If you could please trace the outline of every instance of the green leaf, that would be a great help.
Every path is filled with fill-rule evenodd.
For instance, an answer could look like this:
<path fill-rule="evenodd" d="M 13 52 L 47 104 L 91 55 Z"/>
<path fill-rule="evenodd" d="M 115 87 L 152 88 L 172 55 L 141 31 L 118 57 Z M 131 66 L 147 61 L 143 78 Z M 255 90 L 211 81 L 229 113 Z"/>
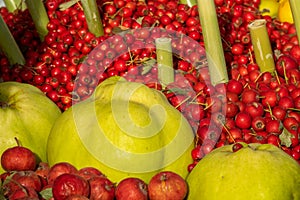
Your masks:
<path fill-rule="evenodd" d="M 48 200 L 49 200 L 53 197 L 52 188 L 50 187 L 51 188 L 47 188 L 41 191 L 40 191 L 39 195 L 40 194 L 43 199 Z"/>
<path fill-rule="evenodd" d="M 152 68 L 156 62 L 156 60 L 152 58 L 150 58 L 142 63 L 143 68 L 142 69 L 142 73 L 140 74 L 144 75 L 151 71 Z"/>
<path fill-rule="evenodd" d="M 71 7 L 76 4 L 76 3 L 80 1 L 81 0 L 71 0 L 60 4 L 59 7 L 61 11 L 65 10 Z"/>
<path fill-rule="evenodd" d="M 280 142 L 281 140 L 281 145 L 283 145 L 287 147 L 290 147 L 292 143 L 291 139 L 294 138 L 294 135 L 289 132 L 286 128 L 283 128 L 283 130 L 281 134 L 279 136 Z"/>
<path fill-rule="evenodd" d="M 178 95 L 182 94 L 181 95 L 187 94 L 186 93 L 186 89 L 178 88 L 168 88 L 169 91 Z"/>

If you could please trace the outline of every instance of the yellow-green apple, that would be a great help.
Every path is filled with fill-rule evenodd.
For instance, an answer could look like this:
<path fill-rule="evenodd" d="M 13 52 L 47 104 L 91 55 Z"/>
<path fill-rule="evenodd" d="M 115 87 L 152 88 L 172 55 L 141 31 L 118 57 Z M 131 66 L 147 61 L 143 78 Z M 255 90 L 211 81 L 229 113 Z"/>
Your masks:
<path fill-rule="evenodd" d="M 134 82 L 130 82 L 120 77 L 115 76 L 104 80 L 96 89 L 93 95 L 88 99 L 74 105 L 69 109 L 63 113 L 55 123 L 49 136 L 48 145 L 48 160 L 51 166 L 58 162 L 66 161 L 72 164 L 79 169 L 86 166 L 92 166 L 99 169 L 114 182 L 118 182 L 127 177 L 139 177 L 147 183 L 153 175 L 160 171 L 165 170 L 173 171 L 185 178 L 188 173 L 187 168 L 188 164 L 192 163 L 191 151 L 194 147 L 194 134 L 190 125 L 182 113 L 170 104 L 164 94 L 158 90 L 152 89 L 143 84 Z"/>
<path fill-rule="evenodd" d="M 300 165 L 290 156 L 276 146 L 271 144 L 263 144 L 253 143 L 247 144 L 242 142 L 217 148 L 211 152 L 201 160 L 199 162 L 187 177 L 189 188 L 188 200 L 200 199 L 203 200 L 239 200 L 243 199 L 252 200 L 264 200 L 283 199 L 296 200 L 300 199 Z"/>

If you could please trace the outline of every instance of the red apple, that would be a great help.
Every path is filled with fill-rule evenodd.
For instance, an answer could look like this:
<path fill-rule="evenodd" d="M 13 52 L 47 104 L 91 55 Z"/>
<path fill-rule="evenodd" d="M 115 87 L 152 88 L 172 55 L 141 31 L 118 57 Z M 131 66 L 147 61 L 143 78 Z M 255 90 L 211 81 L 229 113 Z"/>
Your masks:
<path fill-rule="evenodd" d="M 23 186 L 24 187 L 28 188 L 32 188 L 36 190 L 38 193 L 42 188 L 42 183 L 38 175 L 33 171 L 18 171 L 12 175 L 12 180 L 11 182 L 19 184 Z"/>
<path fill-rule="evenodd" d="M 134 177 L 129 177 L 120 181 L 116 187 L 115 194 L 115 196 L 116 200 L 147 200 L 148 198 L 148 193 L 147 184 L 142 180 L 138 178 Z"/>
<path fill-rule="evenodd" d="M 59 176 L 65 173 L 78 173 L 78 170 L 71 164 L 67 162 L 59 162 L 50 167 L 50 169 L 47 177 L 48 183 L 48 184 L 52 184 L 55 179 Z"/>
<path fill-rule="evenodd" d="M 16 190 L 11 194 L 8 197 L 9 200 L 35 200 L 39 199 L 38 193 L 32 188 L 28 188 L 22 187 Z"/>
<path fill-rule="evenodd" d="M 95 176 L 91 178 L 88 180 L 90 187 L 90 195 L 89 199 L 92 200 L 114 200 L 115 194 L 115 186 L 108 178 L 101 175 L 102 176 Z"/>
<path fill-rule="evenodd" d="M 98 169 L 94 167 L 90 167 L 90 166 L 88 167 L 84 167 L 80 169 L 79 168 L 78 175 L 79 175 L 86 179 L 87 180 L 88 180 L 93 177 L 96 176 L 101 176 L 105 177 L 105 175 Z"/>
<path fill-rule="evenodd" d="M 162 171 L 153 176 L 150 181 L 148 185 L 149 198 L 152 200 L 182 200 L 186 197 L 188 190 L 188 186 L 186 182 L 181 176 L 174 172 L 168 171 Z"/>
<path fill-rule="evenodd" d="M 31 170 L 35 170 L 36 166 L 36 157 L 34 153 L 29 149 L 25 147 L 20 146 L 16 146 L 7 149 L 2 153 L 1 158 L 1 165 L 4 170 L 9 171 L 20 171 Z"/>
<path fill-rule="evenodd" d="M 88 181 L 86 180 L 82 177 L 78 175 L 69 173 L 64 173 L 56 178 L 54 181 L 52 186 L 52 190 L 53 196 L 55 200 L 63 200 L 67 198 L 68 196 L 73 195 L 80 195 L 88 197 L 90 188 L 89 185 Z"/>

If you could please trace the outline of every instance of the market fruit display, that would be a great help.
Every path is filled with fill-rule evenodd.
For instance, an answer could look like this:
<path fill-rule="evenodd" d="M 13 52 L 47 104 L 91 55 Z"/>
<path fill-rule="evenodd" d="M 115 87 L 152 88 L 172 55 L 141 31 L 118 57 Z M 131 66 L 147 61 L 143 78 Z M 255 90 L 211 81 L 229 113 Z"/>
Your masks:
<path fill-rule="evenodd" d="M 138 177 L 148 182 L 151 176 L 158 171 L 167 169 L 175 172 L 184 177 L 187 175 L 187 171 L 186 166 L 192 162 L 192 158 L 190 153 L 194 146 L 194 135 L 191 127 L 183 115 L 169 103 L 166 97 L 160 92 L 154 89 L 148 87 L 140 83 L 130 82 L 120 77 L 114 76 L 105 80 L 95 89 L 95 93 L 89 98 L 73 106 L 61 115 L 54 124 L 48 139 L 47 150 L 48 154 L 47 156 L 49 164 L 53 165 L 58 162 L 66 161 L 75 165 L 78 169 L 87 166 L 93 166 L 103 170 L 108 177 L 115 181 L 119 181 L 125 177 L 132 176 Z M 86 159 L 78 159 L 79 156 Z"/>
<path fill-rule="evenodd" d="M 23 146 L 31 149 L 36 155 L 38 160 L 46 161 L 46 149 L 47 139 L 54 122 L 60 115 L 61 111 L 56 104 L 52 101 L 40 90 L 34 86 L 26 83 L 10 82 L 4 82 L 0 84 L 0 130 L 1 134 L 0 141 L 0 150 L 1 154 L 8 148 L 17 146 L 17 141 Z M 0 171 L 3 172 L 3 168 L 1 166 Z"/>
<path fill-rule="evenodd" d="M 275 145 L 300 164 L 300 67 L 299 24 L 271 16 L 259 8 L 272 10 L 270 6 L 262 6 L 268 1 L 258 0 L 212 0 L 216 6 L 209 13 L 216 11 L 217 25 L 213 27 L 200 17 L 204 9 L 199 13 L 200 8 L 195 3 L 188 5 L 182 0 L 149 0 L 145 1 L 127 0 L 101 0 L 93 1 L 61 0 L 34 1 L 45 9 L 49 21 L 43 26 L 45 35 L 41 36 L 34 21 L 37 15 L 27 9 L 10 11 L 6 8 L 0 8 L 0 14 L 18 46 L 21 53 L 17 58 L 25 57 L 22 63 L 13 61 L 2 48 L 6 40 L 0 40 L 0 82 L 20 82 L 35 86 L 59 107 L 64 114 L 69 115 L 88 102 L 93 102 L 102 92 L 95 92 L 97 86 L 112 77 L 121 77 L 136 85 L 140 84 L 158 91 L 176 109 L 184 116 L 193 132 L 194 142 L 189 151 L 188 163 L 180 166 L 183 173 L 188 174 L 215 149 L 233 144 L 233 151 L 237 154 L 242 146 L 240 142 L 267 144 Z M 110 197 L 114 189 L 108 181 L 101 178 L 114 170 L 119 171 L 124 165 L 120 164 L 117 169 L 108 170 L 101 165 L 94 169 L 94 164 L 77 158 L 73 166 L 74 154 L 83 155 L 94 148 L 98 151 L 91 156 L 97 158 L 99 152 L 113 154 L 105 148 L 95 145 L 97 140 L 91 145 L 83 145 L 85 140 L 77 135 L 79 147 L 68 152 L 73 162 L 68 163 L 63 151 L 58 155 L 58 149 L 47 150 L 46 154 L 57 160 L 38 164 L 38 169 L 34 172 L 40 175 L 44 187 L 37 195 L 33 188 L 16 190 L 7 193 L 5 197 L 15 198 L 19 196 L 44 197 L 49 192 L 52 198 L 52 184 L 57 177 L 63 173 L 76 173 L 88 179 L 97 174 L 97 181 L 107 184 L 108 190 L 97 189 L 97 193 L 103 193 Z M 228 72 L 228 79 L 218 82 L 213 81 L 218 70 L 212 69 L 209 51 L 212 47 L 205 40 L 207 34 L 202 34 L 208 29 L 220 35 L 222 49 L 216 55 L 224 56 L 223 72 Z M 169 74 L 162 78 L 172 78 L 169 84 L 162 83 L 159 77 L 159 51 L 155 42 L 159 38 L 171 38 L 172 58 Z M 266 70 L 261 66 L 260 57 L 254 50 L 260 43 L 262 48 L 269 47 L 270 68 Z M 98 10 L 101 17 L 103 35 L 90 29 L 91 17 L 86 10 L 93 10 L 97 18 Z M 266 34 L 262 43 L 253 42 L 251 28 L 256 24 L 262 24 Z M 68 146 L 73 140 L 60 133 L 52 144 L 58 143 Z M 83 199 L 92 198 L 92 194 L 71 194 L 68 199 Z M 131 109 L 130 105 L 131 120 L 139 122 L 144 120 Z M 11 172 L 5 172 L 0 178 L 6 182 L 11 178 Z M 281 6 L 288 2 L 294 2 L 291 6 L 295 8 L 295 0 L 279 1 Z M 90 8 L 86 9 L 86 1 L 96 3 Z M 13 54 L 19 52 L 16 47 L 10 46 Z M 153 113 L 143 118 L 147 124 Z M 121 114 L 113 120 L 120 120 L 125 113 Z M 107 176 L 114 184 L 116 177 Z M 72 126 L 79 130 L 86 126 Z M 87 127 L 84 132 L 95 132 Z M 154 106 L 154 114 L 160 106 Z M 197 4 L 201 5 L 204 0 L 198 0 Z M 152 148 L 161 147 L 159 142 Z M 99 28 L 99 21 L 93 26 Z M 148 181 L 153 173 L 146 176 Z M 292 14 L 284 10 L 283 14 Z M 22 139 L 16 138 L 23 145 Z M 33 9 L 38 12 L 44 9 Z M 22 177 L 19 173 L 15 178 Z M 115 107 L 120 108 L 123 103 Z M 258 34 L 256 39 L 263 35 Z"/>
<path fill-rule="evenodd" d="M 222 199 L 226 200 L 251 199 L 260 199 L 264 200 L 279 199 L 293 199 L 295 200 L 300 198 L 300 193 L 299 189 L 300 183 L 300 168 L 299 164 L 279 148 L 273 145 L 253 143 L 252 144 L 236 143 L 236 144 L 224 146 L 216 149 L 202 159 L 189 175 L 187 179 L 189 186 L 189 192 L 188 199 L 195 200 L 193 199 L 213 200 Z"/>

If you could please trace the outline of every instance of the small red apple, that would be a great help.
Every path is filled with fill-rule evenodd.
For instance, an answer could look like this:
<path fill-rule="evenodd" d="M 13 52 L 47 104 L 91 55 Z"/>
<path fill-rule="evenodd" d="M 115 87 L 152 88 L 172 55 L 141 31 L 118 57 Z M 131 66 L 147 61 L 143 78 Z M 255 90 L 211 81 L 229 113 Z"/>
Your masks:
<path fill-rule="evenodd" d="M 48 183 L 48 184 L 52 184 L 57 177 L 65 173 L 78 173 L 78 171 L 75 166 L 67 162 L 59 162 L 50 167 L 49 172 L 47 177 Z"/>
<path fill-rule="evenodd" d="M 4 151 L 1 156 L 1 165 L 4 170 L 9 171 L 18 171 L 35 170 L 36 166 L 37 163 L 35 154 L 29 149 L 25 147 L 19 146 L 15 146 L 10 148 L 9 148 Z"/>
<path fill-rule="evenodd" d="M 32 188 L 36 191 L 38 192 L 41 191 L 42 187 L 42 183 L 38 175 L 33 171 L 19 171 L 15 173 L 14 173 L 11 178 L 11 183 L 15 184 L 19 184 L 23 186 L 24 187 L 28 188 Z"/>
<path fill-rule="evenodd" d="M 90 195 L 89 199 L 92 200 L 114 200 L 115 194 L 115 186 L 108 178 L 101 175 L 102 176 L 95 176 L 91 178 L 88 180 L 90 187 Z"/>
<path fill-rule="evenodd" d="M 168 171 L 162 171 L 153 176 L 150 181 L 148 185 L 149 198 L 152 200 L 182 200 L 186 197 L 188 190 L 188 186 L 185 180 L 181 176 L 174 172 Z"/>
<path fill-rule="evenodd" d="M 115 196 L 116 200 L 147 200 L 148 198 L 148 193 L 147 184 L 142 180 L 138 178 L 134 177 L 129 177 L 120 181 L 117 186 L 115 192 Z"/>
<path fill-rule="evenodd" d="M 69 173 L 64 173 L 56 178 L 53 183 L 52 187 L 52 191 L 54 199 L 57 200 L 65 200 L 68 196 L 73 195 L 80 195 L 88 197 L 90 189 L 88 181 L 86 180 L 82 177 L 78 175 Z"/>
<path fill-rule="evenodd" d="M 35 200 L 39 199 L 38 193 L 32 188 L 28 188 L 22 187 L 16 190 L 11 194 L 8 197 L 9 200 L 32 200 L 37 199 Z"/>
<path fill-rule="evenodd" d="M 79 168 L 78 175 L 79 175 L 86 179 L 87 180 L 88 180 L 93 177 L 96 176 L 101 176 L 105 177 L 105 175 L 98 169 L 94 167 L 88 166 L 89 167 L 84 167 L 80 169 Z"/>

